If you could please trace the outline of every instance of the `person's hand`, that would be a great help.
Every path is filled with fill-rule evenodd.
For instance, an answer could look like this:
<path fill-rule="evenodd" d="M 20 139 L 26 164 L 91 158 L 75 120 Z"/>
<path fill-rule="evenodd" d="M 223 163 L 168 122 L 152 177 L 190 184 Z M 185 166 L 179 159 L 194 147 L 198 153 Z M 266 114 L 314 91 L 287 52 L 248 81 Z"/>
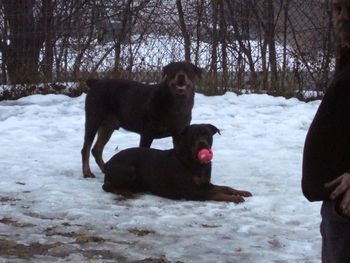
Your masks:
<path fill-rule="evenodd" d="M 330 182 L 326 183 L 325 186 L 327 188 L 334 189 L 330 195 L 331 200 L 335 200 L 339 197 L 342 196 L 339 207 L 344 216 L 350 217 L 350 173 L 348 173 L 348 172 L 343 174 L 339 177 Z"/>

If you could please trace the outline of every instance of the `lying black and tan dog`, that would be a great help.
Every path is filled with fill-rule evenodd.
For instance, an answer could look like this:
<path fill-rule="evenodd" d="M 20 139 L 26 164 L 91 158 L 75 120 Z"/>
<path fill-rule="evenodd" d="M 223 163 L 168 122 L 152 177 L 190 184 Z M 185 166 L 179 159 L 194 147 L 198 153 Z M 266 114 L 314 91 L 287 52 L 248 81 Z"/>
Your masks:
<path fill-rule="evenodd" d="M 226 186 L 219 186 L 211 183 L 211 158 L 201 158 L 199 153 L 205 151 L 210 152 L 213 141 L 213 135 L 219 131 L 216 127 L 210 124 L 195 124 L 186 127 L 179 135 L 174 138 L 174 149 L 166 150 L 160 150 L 145 148 L 132 148 L 121 151 L 111 158 L 105 165 L 105 175 L 103 189 L 108 192 L 125 194 L 125 193 L 148 192 L 160 196 L 172 199 L 201 200 L 230 201 L 237 203 L 244 201 L 244 197 L 252 196 L 250 192 L 236 190 Z"/>
<path fill-rule="evenodd" d="M 86 82 L 90 88 L 86 97 L 85 108 L 85 115 L 86 113 L 84 144 L 81 153 L 82 153 L 83 173 L 84 177 L 95 177 L 90 169 L 89 162 L 90 151 L 97 132 L 98 138 L 92 150 L 92 153 L 101 170 L 104 171 L 104 163 L 102 155 L 105 144 L 107 143 L 115 129 L 123 128 L 141 135 L 139 147 L 150 147 L 153 139 L 173 136 L 177 134 L 190 123 L 192 115 L 191 114 L 194 102 L 194 83 L 195 79 L 200 77 L 201 73 L 201 69 L 190 63 L 182 62 L 173 62 L 163 68 L 163 81 L 155 85 L 148 85 L 128 80 L 107 79 L 103 80 L 97 80 L 91 79 Z"/>

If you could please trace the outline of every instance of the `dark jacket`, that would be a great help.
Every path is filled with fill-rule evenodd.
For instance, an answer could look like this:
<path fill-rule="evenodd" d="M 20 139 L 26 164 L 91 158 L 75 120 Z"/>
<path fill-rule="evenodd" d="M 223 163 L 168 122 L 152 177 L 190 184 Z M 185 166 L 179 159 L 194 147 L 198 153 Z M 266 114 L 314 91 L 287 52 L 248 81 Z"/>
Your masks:
<path fill-rule="evenodd" d="M 314 201 L 329 200 L 329 195 L 333 189 L 325 189 L 324 184 L 340 176 L 345 172 L 350 171 L 350 65 L 336 75 L 331 85 L 328 89 L 322 101 L 312 122 L 306 137 L 303 156 L 302 179 L 302 189 L 305 196 L 309 201 Z"/>

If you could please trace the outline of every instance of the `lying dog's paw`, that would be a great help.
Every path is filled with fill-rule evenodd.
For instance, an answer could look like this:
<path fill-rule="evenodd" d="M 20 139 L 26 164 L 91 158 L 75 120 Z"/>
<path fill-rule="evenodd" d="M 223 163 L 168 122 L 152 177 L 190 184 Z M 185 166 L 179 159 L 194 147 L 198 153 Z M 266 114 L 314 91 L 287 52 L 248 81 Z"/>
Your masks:
<path fill-rule="evenodd" d="M 231 201 L 235 203 L 241 203 L 245 201 L 245 199 L 240 195 L 234 195 L 230 196 Z"/>
<path fill-rule="evenodd" d="M 238 191 L 238 194 L 244 197 L 251 197 L 252 195 L 253 194 L 247 191 Z"/>
<path fill-rule="evenodd" d="M 225 193 L 232 195 L 237 195 L 245 197 L 249 197 L 253 195 L 250 192 L 241 190 L 234 189 L 229 187 L 224 187 L 226 188 L 223 188 Z"/>

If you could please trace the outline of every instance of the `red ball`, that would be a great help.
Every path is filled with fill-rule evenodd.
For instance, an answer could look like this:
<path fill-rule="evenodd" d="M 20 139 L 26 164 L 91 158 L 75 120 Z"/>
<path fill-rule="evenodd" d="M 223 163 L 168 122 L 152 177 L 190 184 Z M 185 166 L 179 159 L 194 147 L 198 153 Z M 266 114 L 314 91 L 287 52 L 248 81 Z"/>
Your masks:
<path fill-rule="evenodd" d="M 197 153 L 197 157 L 200 163 L 204 163 L 202 164 L 208 163 L 212 160 L 213 156 L 213 151 L 212 153 L 211 149 L 202 149 Z"/>

